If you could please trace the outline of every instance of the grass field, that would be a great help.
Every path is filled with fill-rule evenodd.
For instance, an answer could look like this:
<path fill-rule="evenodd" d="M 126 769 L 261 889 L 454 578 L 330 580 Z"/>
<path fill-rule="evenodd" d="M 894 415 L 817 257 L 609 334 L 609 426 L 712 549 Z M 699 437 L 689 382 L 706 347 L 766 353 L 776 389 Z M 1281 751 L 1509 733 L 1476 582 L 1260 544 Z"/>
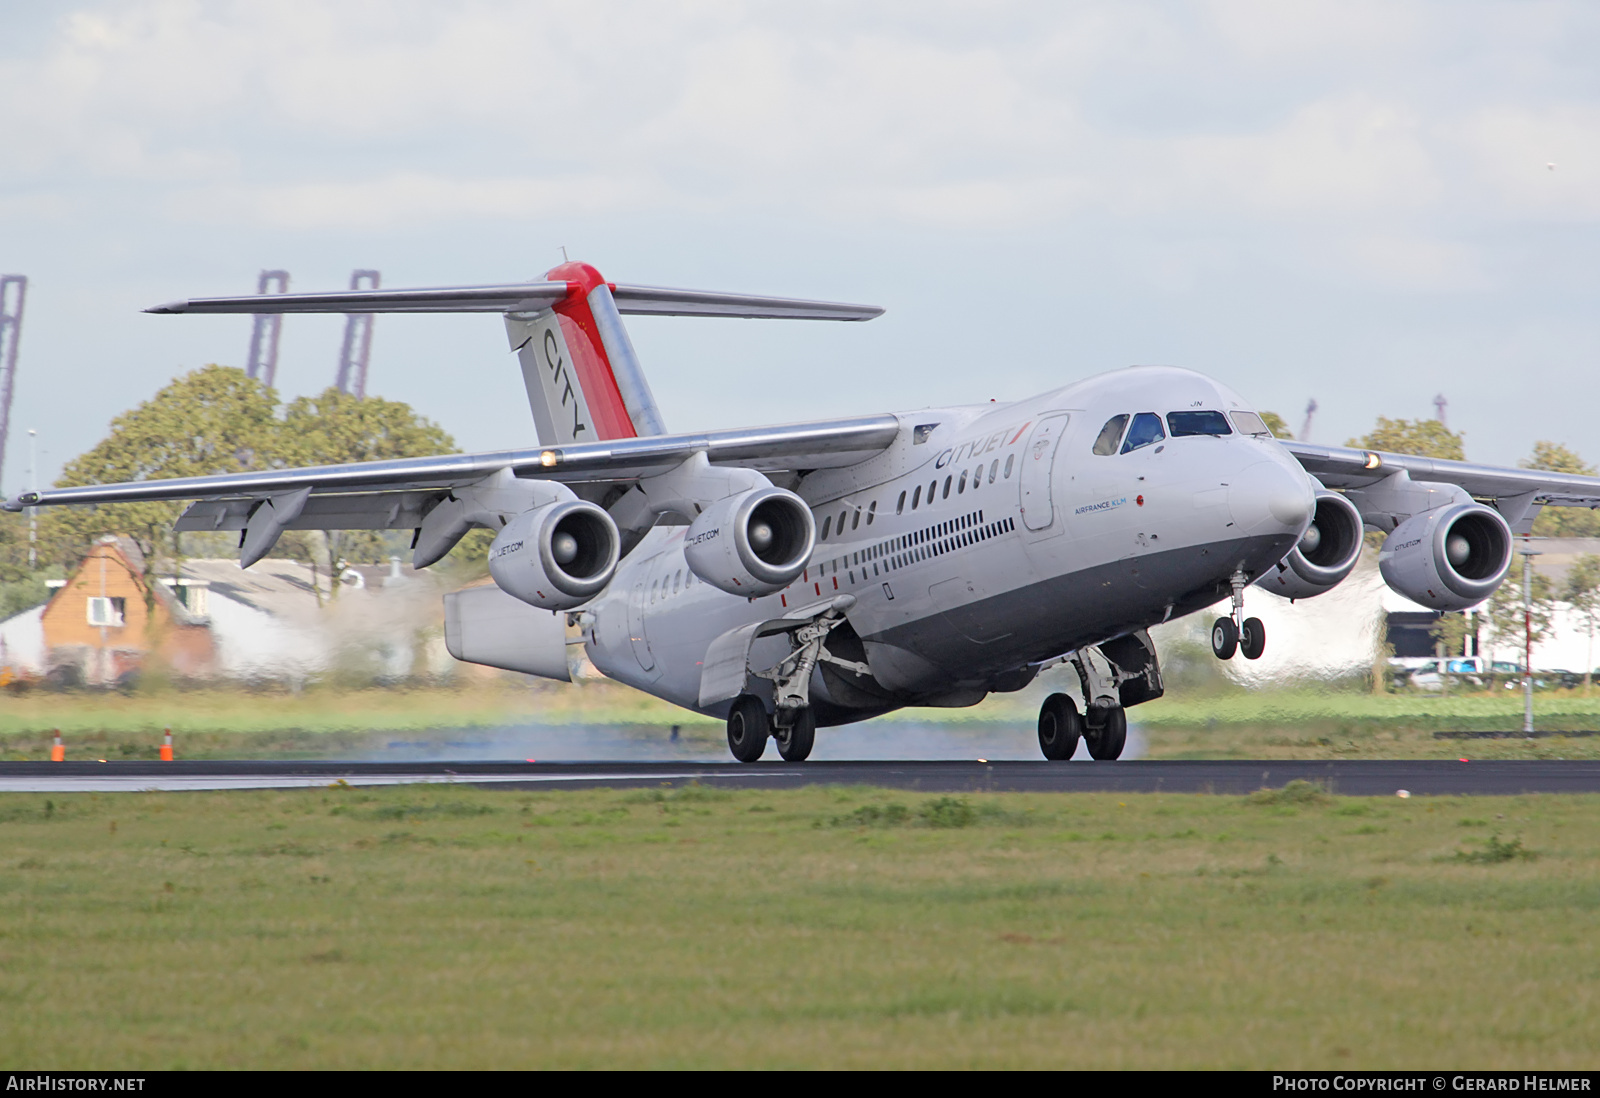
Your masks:
<path fill-rule="evenodd" d="M 71 759 L 154 759 L 165 727 L 174 729 L 180 758 L 350 757 L 380 751 L 393 740 L 452 742 L 467 732 L 534 726 L 595 727 L 659 741 L 675 723 L 688 744 L 720 751 L 723 725 L 613 683 L 541 684 L 507 678 L 454 688 L 261 690 L 153 690 L 129 695 L 96 693 L 0 695 L 0 760 L 47 759 L 52 729 L 61 727 Z M 1461 741 L 1436 739 L 1436 731 L 1518 729 L 1522 714 L 1521 694 L 1506 690 L 1441 695 L 1379 694 L 1301 687 L 1266 690 L 1224 689 L 1182 690 L 1129 712 L 1142 734 L 1146 758 L 1450 758 L 1465 753 L 1482 758 L 1600 758 L 1600 736 Z M 966 727 L 976 735 L 1012 728 L 1026 742 L 1047 692 L 1077 688 L 1056 672 L 1019 694 L 993 696 L 975 708 L 904 710 L 856 727 L 863 734 L 932 725 L 957 736 Z M 1551 691 L 1536 696 L 1537 727 L 1547 731 L 1600 729 L 1600 692 Z"/>
<path fill-rule="evenodd" d="M 444 787 L 276 792 L 0 797 L 0 1060 L 7 1068 L 857 1066 L 1327 1067 L 1592 1068 L 1600 1041 L 1600 820 L 1593 797 L 1352 799 L 1300 787 L 1251 797 L 994 794 L 953 798 L 854 788 L 727 794 L 704 789 L 535 793 Z"/>

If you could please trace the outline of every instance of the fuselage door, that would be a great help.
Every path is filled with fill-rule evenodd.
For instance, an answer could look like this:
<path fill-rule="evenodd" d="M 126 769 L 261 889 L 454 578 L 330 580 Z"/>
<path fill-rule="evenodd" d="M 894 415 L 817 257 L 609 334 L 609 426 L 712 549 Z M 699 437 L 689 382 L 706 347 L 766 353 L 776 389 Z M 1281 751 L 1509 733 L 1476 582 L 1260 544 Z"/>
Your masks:
<path fill-rule="evenodd" d="M 659 570 L 659 558 L 654 558 L 636 571 L 630 597 L 628 601 L 628 613 L 630 640 L 635 656 L 644 671 L 653 670 L 654 663 L 645 628 L 645 619 L 649 608 L 647 604 L 651 593 L 651 576 Z"/>
<path fill-rule="evenodd" d="M 1031 530 L 1043 530 L 1051 526 L 1054 519 L 1054 510 L 1051 499 L 1051 472 L 1056 450 L 1069 419 L 1067 412 L 1046 414 L 1036 425 L 1022 454 L 1020 479 L 1021 509 L 1025 525 Z"/>

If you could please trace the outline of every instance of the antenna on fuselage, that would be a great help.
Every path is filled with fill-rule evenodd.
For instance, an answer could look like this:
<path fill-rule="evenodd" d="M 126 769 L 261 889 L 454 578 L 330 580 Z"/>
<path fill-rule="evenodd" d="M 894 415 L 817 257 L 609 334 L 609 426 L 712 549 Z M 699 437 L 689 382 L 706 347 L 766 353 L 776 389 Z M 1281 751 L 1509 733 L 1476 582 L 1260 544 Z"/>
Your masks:
<path fill-rule="evenodd" d="M 1300 441 L 1309 441 L 1314 414 L 1318 409 L 1318 403 L 1314 397 L 1309 399 L 1305 409 L 1305 414 L 1299 438 Z"/>

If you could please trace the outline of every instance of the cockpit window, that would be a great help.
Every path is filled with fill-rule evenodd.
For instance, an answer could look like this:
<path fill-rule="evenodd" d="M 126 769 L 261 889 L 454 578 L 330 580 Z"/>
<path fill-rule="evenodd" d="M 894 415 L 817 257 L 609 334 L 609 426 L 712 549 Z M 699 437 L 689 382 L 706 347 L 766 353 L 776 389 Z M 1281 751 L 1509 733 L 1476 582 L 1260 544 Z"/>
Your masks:
<path fill-rule="evenodd" d="M 1169 427 L 1173 438 L 1201 435 L 1224 436 L 1232 433 L 1226 417 L 1219 411 L 1204 410 L 1176 412 L 1169 413 L 1167 417 Z"/>
<path fill-rule="evenodd" d="M 1234 411 L 1232 415 L 1233 422 L 1240 433 L 1248 435 L 1266 437 L 1273 437 L 1271 432 L 1261 417 L 1257 413 L 1246 411 Z"/>
<path fill-rule="evenodd" d="M 1121 414 L 1113 417 L 1106 422 L 1098 436 L 1093 447 L 1093 454 L 1104 456 L 1115 454 L 1123 431 L 1127 424 L 1130 417 L 1126 414 Z"/>
<path fill-rule="evenodd" d="M 1121 449 L 1123 454 L 1163 440 L 1166 436 L 1159 416 L 1152 413 L 1140 413 L 1133 417 L 1132 425 Z"/>

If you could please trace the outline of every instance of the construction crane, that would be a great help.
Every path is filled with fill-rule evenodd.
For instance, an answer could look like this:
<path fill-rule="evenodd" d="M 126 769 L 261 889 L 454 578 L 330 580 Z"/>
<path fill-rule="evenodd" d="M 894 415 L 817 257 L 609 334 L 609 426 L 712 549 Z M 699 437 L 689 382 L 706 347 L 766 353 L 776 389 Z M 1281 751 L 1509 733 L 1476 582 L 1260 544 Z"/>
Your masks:
<path fill-rule="evenodd" d="M 1436 417 L 1440 424 L 1448 429 L 1446 410 L 1448 402 L 1442 393 L 1435 396 L 1433 403 L 1436 409 Z"/>
<path fill-rule="evenodd" d="M 358 399 L 364 399 L 373 331 L 373 313 L 352 313 L 345 316 L 347 320 L 335 386 L 342 392 L 353 395 Z M 358 269 L 352 272 L 349 288 L 352 291 L 380 289 L 380 271 Z"/>
<path fill-rule="evenodd" d="M 270 389 L 275 382 L 282 318 L 281 314 L 254 314 L 247 373 L 251 379 L 261 379 Z M 258 280 L 258 294 L 287 293 L 289 281 L 288 272 L 281 270 L 262 270 Z"/>
<path fill-rule="evenodd" d="M 20 332 L 28 280 L 24 275 L 0 275 L 0 475 L 3 475 L 4 461 L 13 396 Z"/>
<path fill-rule="evenodd" d="M 1309 441 L 1314 414 L 1318 409 L 1318 403 L 1314 397 L 1309 399 L 1306 407 L 1301 431 L 1298 437 L 1298 441 Z"/>

